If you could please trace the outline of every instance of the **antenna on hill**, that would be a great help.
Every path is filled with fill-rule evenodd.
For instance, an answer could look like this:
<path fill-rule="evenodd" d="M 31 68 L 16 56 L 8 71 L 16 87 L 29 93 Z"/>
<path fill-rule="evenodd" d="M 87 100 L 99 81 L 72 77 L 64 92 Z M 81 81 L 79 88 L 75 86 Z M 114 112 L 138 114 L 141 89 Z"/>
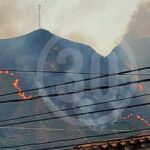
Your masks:
<path fill-rule="evenodd" d="M 39 17 L 39 21 L 38 26 L 40 30 L 41 28 L 41 4 L 39 4 L 38 7 Z"/>

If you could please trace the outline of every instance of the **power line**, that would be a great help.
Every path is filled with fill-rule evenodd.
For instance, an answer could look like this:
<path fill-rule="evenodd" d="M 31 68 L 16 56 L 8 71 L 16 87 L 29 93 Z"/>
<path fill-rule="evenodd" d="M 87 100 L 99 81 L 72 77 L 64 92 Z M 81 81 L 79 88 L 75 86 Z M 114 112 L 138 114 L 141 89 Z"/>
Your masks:
<path fill-rule="evenodd" d="M 27 144 L 23 144 L 12 146 L 1 146 L 0 148 L 2 149 L 11 148 L 15 148 L 29 146 L 37 146 L 42 145 L 55 143 L 62 142 L 67 142 L 79 140 L 86 139 L 94 138 L 98 138 L 108 136 L 117 135 L 115 134 L 120 134 L 133 133 L 141 131 L 149 131 L 150 129 L 150 128 L 144 128 L 142 129 L 130 130 L 126 131 L 122 131 L 113 133 L 103 134 L 99 135 L 99 134 L 96 135 L 84 136 L 76 138 L 72 138 L 57 140 L 49 141 L 45 142 L 33 143 Z M 55 149 L 69 147 L 73 146 L 77 146 L 77 144 L 72 144 L 68 145 L 60 146 L 45 148 L 43 149 L 39 149 L 37 150 L 42 150 Z M 79 143 L 82 144 L 88 144 L 86 143 Z"/>
<path fill-rule="evenodd" d="M 91 144 L 91 142 L 87 142 L 89 143 L 79 143 L 78 145 L 76 144 L 70 144 L 58 146 L 52 147 L 48 147 L 37 149 L 38 150 L 45 150 L 56 149 L 65 148 L 72 147 L 70 148 L 78 146 L 80 144 L 84 145 L 82 144 L 86 145 L 84 144 Z M 95 142 L 99 142 L 101 141 L 98 140 L 94 141 L 95 144 Z M 126 134 L 124 133 L 119 133 L 122 134 Z M 67 149 L 65 150 L 69 150 L 71 149 Z M 140 129 L 140 131 L 141 131 L 141 130 Z M 126 133 L 127 133 L 127 132 L 126 131 Z M 117 133 L 116 132 L 116 134 L 117 134 Z M 127 136 L 127 138 L 128 138 L 128 137 Z M 125 138 L 124 137 L 124 139 L 125 139 Z M 82 148 L 82 150 L 83 150 L 83 149 Z"/>
<path fill-rule="evenodd" d="M 58 119 L 63 118 L 72 117 L 84 115 L 98 113 L 112 111 L 124 109 L 134 108 L 144 106 L 150 105 L 150 102 L 148 103 L 139 104 L 127 106 L 118 107 L 114 108 L 106 109 L 99 110 L 86 112 L 80 113 L 72 114 L 68 116 L 69 115 L 60 116 L 45 118 L 38 119 L 26 121 L 19 122 L 13 123 L 8 123 L 7 125 L 7 123 L 3 125 L 0 125 L 0 127 L 7 126 L 15 125 L 20 124 L 26 124 L 36 122 L 50 120 Z"/>
<path fill-rule="evenodd" d="M 20 117 L 11 118 L 11 119 L 0 120 L 0 123 L 4 122 L 17 120 L 22 119 L 33 117 L 44 115 L 51 114 L 59 112 L 72 110 L 75 109 L 87 107 L 92 106 L 104 104 L 108 104 L 112 102 L 116 102 L 125 100 L 129 99 L 133 99 L 141 97 L 149 96 L 150 94 L 150 93 L 145 94 L 139 95 L 138 95 L 130 97 L 123 98 L 110 100 L 102 102 L 99 102 L 91 104 L 77 106 L 69 108 L 57 110 L 56 111 L 52 111 L 41 113 L 34 114 L 32 115 L 28 115 Z"/>
<path fill-rule="evenodd" d="M 24 130 L 43 130 L 50 131 L 57 130 L 55 131 L 66 130 L 75 130 L 79 131 L 80 130 L 85 130 L 81 128 L 69 129 L 57 129 L 43 128 L 34 128 L 20 127 L 15 127 L 9 126 L 11 127 L 0 127 L 0 129 L 13 129 L 17 130 L 15 129 Z M 95 125 L 98 126 L 99 126 L 106 125 L 104 126 L 111 125 L 114 123 L 114 124 L 123 122 L 127 122 L 127 120 L 119 120 L 115 122 L 111 122 L 102 124 Z M 133 121 L 136 119 L 130 119 L 132 118 L 128 119 L 128 121 Z M 144 117 L 146 118 L 142 118 L 146 120 L 150 118 L 150 117 Z M 33 134 L 28 134 L 30 135 L 23 135 L 26 136 L 30 136 Z M 118 130 L 121 131 L 129 131 L 127 130 Z M 11 138 L 16 137 L 14 136 L 10 136 L 12 137 L 8 137 Z M 113 131 L 113 130 L 104 130 L 107 131 Z M 90 127 L 95 127 L 93 126 L 87 126 Z M 117 130 L 114 130 L 114 132 L 115 131 Z"/>
<path fill-rule="evenodd" d="M 93 136 L 87 136 L 80 138 L 69 139 L 69 141 L 80 140 L 81 139 L 94 138 L 98 137 L 109 136 L 113 135 L 120 134 L 132 133 L 142 131 L 149 131 L 150 129 L 150 128 L 145 128 L 147 129 L 143 128 L 145 129 L 140 129 L 132 130 L 124 131 L 116 133 L 113 133 L 101 135 L 96 135 L 92 137 Z M 44 150 L 55 149 L 64 148 L 71 147 L 75 147 L 79 145 L 76 144 L 69 144 L 65 145 L 52 147 L 50 147 L 38 149 L 36 150 Z M 87 142 L 89 143 L 78 143 L 81 144 L 91 144 L 91 142 Z M 96 142 L 101 142 L 99 140 L 95 140 L 97 141 L 93 141 Z M 61 142 L 60 139 L 59 142 Z M 66 142 L 65 140 L 64 142 Z M 67 141 L 68 143 L 68 140 Z"/>
<path fill-rule="evenodd" d="M 92 88 L 87 88 L 75 91 L 68 92 L 62 93 L 58 93 L 45 95 L 41 96 L 37 96 L 24 100 L 20 99 L 16 99 L 6 100 L 0 101 L 0 104 L 9 103 L 24 102 L 31 101 L 47 97 L 55 97 L 69 95 L 81 93 L 83 92 L 96 90 L 101 89 L 108 89 L 118 87 L 130 85 L 132 84 L 148 82 L 150 81 L 150 78 L 148 79 L 139 80 L 135 81 L 131 81 L 115 85 L 107 86 L 100 86 Z M 44 90 L 46 87 L 45 85 L 45 87 Z"/>
<path fill-rule="evenodd" d="M 0 71 L 8 71 L 12 72 L 25 73 L 41 73 L 56 74 L 75 74 L 79 75 L 77 74 L 90 75 L 104 75 L 102 76 L 107 75 L 111 75 L 112 73 L 107 74 L 103 73 L 100 73 L 96 72 L 98 73 L 94 72 L 83 72 L 69 71 L 56 71 L 42 70 L 20 70 L 6 69 L 0 69 Z M 150 74 L 148 73 L 137 73 L 133 74 L 129 73 L 131 74 L 125 73 L 123 74 L 117 74 L 120 75 L 138 75 L 149 76 Z M 147 71 L 147 68 L 146 69 Z"/>
<path fill-rule="evenodd" d="M 150 69 L 150 67 L 145 67 L 137 69 L 136 69 L 124 71 L 116 73 L 102 75 L 94 77 L 87 78 L 83 79 L 78 79 L 80 80 L 66 82 L 52 85 L 50 85 L 42 87 L 36 88 L 25 90 L 21 91 L 24 92 L 37 91 L 37 90 L 49 88 L 53 87 L 57 87 L 58 86 L 71 84 L 80 82 L 89 81 L 95 79 L 103 78 L 106 77 L 118 75 L 122 75 L 132 72 L 146 70 Z M 0 96 L 6 96 L 16 94 L 18 94 L 18 92 L 10 92 L 12 93 L 1 94 Z"/>
<path fill-rule="evenodd" d="M 45 130 L 49 131 L 47 130 L 54 131 L 52 130 L 60 131 L 65 130 L 84 130 L 84 129 L 82 129 L 82 127 L 80 128 L 70 129 L 66 129 L 56 128 L 58 129 L 54 128 L 56 129 L 42 128 L 34 128 L 22 127 L 8 126 L 0 126 L 0 129 L 13 129 L 17 130 L 15 129 L 24 130 Z M 102 126 L 106 126 L 120 123 L 124 122 L 135 121 L 135 118 L 130 119 L 132 118 L 128 119 L 129 120 L 120 120 L 113 122 L 106 123 L 100 124 L 89 126 L 86 127 L 90 128 L 88 127 L 92 127 L 96 126 L 97 127 Z M 150 119 L 150 117 L 144 117 L 143 119 L 145 120 Z M 85 129 L 86 130 L 90 130 L 89 129 Z M 122 130 L 120 131 L 124 131 L 126 130 Z"/>

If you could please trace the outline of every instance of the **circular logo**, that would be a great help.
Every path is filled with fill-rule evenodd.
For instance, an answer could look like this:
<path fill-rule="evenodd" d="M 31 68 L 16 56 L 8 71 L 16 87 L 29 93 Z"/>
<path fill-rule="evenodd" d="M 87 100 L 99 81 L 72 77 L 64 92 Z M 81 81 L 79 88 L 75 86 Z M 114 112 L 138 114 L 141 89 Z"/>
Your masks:
<path fill-rule="evenodd" d="M 109 102 L 105 105 L 94 105 L 97 103 L 110 100 L 129 97 L 133 96 L 136 92 L 135 85 L 130 85 L 126 87 L 122 87 L 108 88 L 104 95 L 103 89 L 98 89 L 98 87 L 104 86 L 107 82 L 107 86 L 118 85 L 118 84 L 134 80 L 138 78 L 137 76 L 121 75 L 109 76 L 102 78 L 93 79 L 86 81 L 86 78 L 92 78 L 101 74 L 101 68 L 106 67 L 109 74 L 115 73 L 128 70 L 137 69 L 137 64 L 134 55 L 127 42 L 125 41 L 120 44 L 120 50 L 109 55 L 113 55 L 102 59 L 107 61 L 107 67 L 105 66 L 99 61 L 101 57 L 93 51 L 93 52 L 89 54 L 89 49 L 84 49 L 84 53 L 78 46 L 74 46 L 74 44 L 64 45 L 61 47 L 61 43 L 65 42 L 65 40 L 60 38 L 57 36 L 52 36 L 42 50 L 38 62 L 37 67 L 37 71 L 46 70 L 50 69 L 50 72 L 58 72 L 63 70 L 67 73 L 51 73 L 37 72 L 36 77 L 36 83 L 39 88 L 44 87 L 48 85 L 57 85 L 50 88 L 43 89 L 39 89 L 39 95 L 44 96 L 42 95 L 56 94 L 56 97 L 44 97 L 44 102 L 51 111 L 55 111 L 54 114 L 61 117 L 66 121 L 70 123 L 82 126 L 95 126 L 95 127 L 112 122 L 117 121 L 124 110 L 119 110 L 104 112 L 97 112 L 102 109 L 115 108 L 124 106 L 125 107 L 129 105 L 131 99 L 122 101 Z M 82 74 L 82 72 L 88 68 L 89 75 Z M 62 96 L 58 95 L 63 93 L 71 93 L 69 94 L 65 94 Z M 81 74 L 73 74 L 73 72 L 80 72 Z M 79 108 L 67 110 L 69 108 L 73 108 L 78 107 Z M 87 91 L 84 89 L 89 89 L 90 86 L 91 90 Z M 86 107 L 82 107 L 85 105 L 90 105 Z M 103 83 L 101 81 L 108 80 Z M 63 82 L 65 84 L 58 85 Z M 93 90 L 96 86 L 97 90 Z M 75 81 L 80 80 L 80 83 Z M 63 109 L 65 111 L 58 111 Z M 125 70 L 121 67 L 124 66 Z M 123 55 L 126 58 L 122 58 Z M 69 85 L 68 82 L 72 82 Z M 123 53 L 122 55 L 119 53 Z"/>

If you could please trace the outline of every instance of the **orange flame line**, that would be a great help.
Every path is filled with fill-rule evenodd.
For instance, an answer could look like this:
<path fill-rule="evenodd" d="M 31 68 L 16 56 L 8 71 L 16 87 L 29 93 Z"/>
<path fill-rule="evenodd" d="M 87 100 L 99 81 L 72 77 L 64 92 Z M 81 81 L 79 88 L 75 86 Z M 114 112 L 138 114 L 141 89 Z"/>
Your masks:
<path fill-rule="evenodd" d="M 125 120 L 129 119 L 134 118 L 140 121 L 146 125 L 146 126 L 150 127 L 150 123 L 141 116 L 140 115 L 136 115 L 131 113 L 132 114 L 127 115 L 126 117 L 122 117 L 123 120 Z"/>
<path fill-rule="evenodd" d="M 137 86 L 138 91 L 142 92 L 144 89 L 144 85 L 141 83 L 137 83 L 136 86 L 137 84 L 136 88 Z M 132 66 L 132 65 L 125 61 L 125 63 L 131 70 L 135 68 Z"/>
<path fill-rule="evenodd" d="M 0 69 L 0 74 L 9 75 L 16 78 L 12 84 L 14 88 L 18 91 L 18 95 L 24 99 L 28 99 L 33 97 L 31 96 L 26 96 L 22 89 L 19 87 L 19 83 L 20 81 L 18 77 L 16 77 L 18 76 L 13 73 L 6 70 L 5 71 L 1 70 Z"/>
<path fill-rule="evenodd" d="M 137 89 L 142 92 L 144 89 L 144 88 L 143 84 L 139 83 L 137 83 Z"/>

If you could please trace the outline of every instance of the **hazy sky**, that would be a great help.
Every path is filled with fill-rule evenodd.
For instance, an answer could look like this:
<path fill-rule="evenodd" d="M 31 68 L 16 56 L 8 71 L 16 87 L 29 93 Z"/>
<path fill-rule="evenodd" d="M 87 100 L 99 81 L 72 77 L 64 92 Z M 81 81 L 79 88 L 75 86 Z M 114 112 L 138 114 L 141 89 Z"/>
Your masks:
<path fill-rule="evenodd" d="M 150 2 L 150 0 L 13 0 L 13 4 L 11 0 L 0 0 L 0 27 L 1 25 L 0 34 L 0 38 L 5 38 L 14 37 L 28 33 L 38 28 L 38 4 L 42 4 L 41 17 L 41 26 L 49 31 L 62 37 L 90 45 L 93 48 L 99 53 L 103 55 L 107 55 L 123 38 L 124 36 L 129 37 L 133 37 L 134 33 L 137 33 L 139 30 L 146 33 L 145 26 L 148 28 L 147 23 L 144 23 L 144 18 L 145 14 L 149 13 L 150 5 L 146 4 Z M 138 23 L 142 21 L 142 23 L 138 24 Z M 135 27 L 137 23 L 138 27 Z M 138 33 L 137 36 L 141 36 Z"/>

